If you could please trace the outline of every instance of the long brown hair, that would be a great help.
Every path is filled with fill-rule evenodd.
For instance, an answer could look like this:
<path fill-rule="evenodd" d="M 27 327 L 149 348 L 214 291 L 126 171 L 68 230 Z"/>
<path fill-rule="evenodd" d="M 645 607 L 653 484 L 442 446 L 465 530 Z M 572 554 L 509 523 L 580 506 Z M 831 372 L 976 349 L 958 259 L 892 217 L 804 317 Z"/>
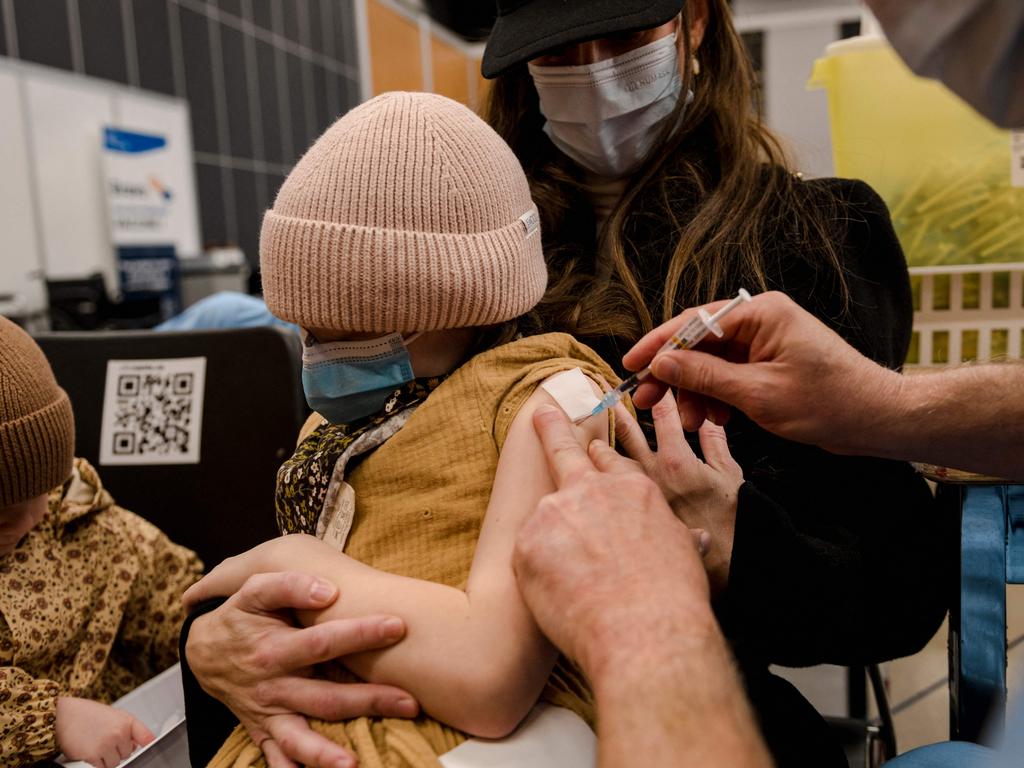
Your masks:
<path fill-rule="evenodd" d="M 692 103 L 681 98 L 653 154 L 629 179 L 625 191 L 602 228 L 600 249 L 612 257 L 610 280 L 594 276 L 595 222 L 579 211 L 591 208 L 583 189 L 581 172 L 544 136 L 538 96 L 524 64 L 495 79 L 485 109 L 485 118 L 516 152 L 530 180 L 533 197 L 540 210 L 550 276 L 549 289 L 540 308 L 551 328 L 586 336 L 614 335 L 633 339 L 687 307 L 717 299 L 728 281 L 738 281 L 753 291 L 770 288 L 764 255 L 772 246 L 769 233 L 782 231 L 806 246 L 804 257 L 816 259 L 834 272 L 845 299 L 845 282 L 829 225 L 836 213 L 819 192 L 812 203 L 805 184 L 793 173 L 781 145 L 764 124 L 752 65 L 743 43 L 732 24 L 727 0 L 708 0 L 709 16 L 704 38 L 696 54 L 702 74 L 695 75 L 691 62 L 689 4 L 684 5 L 679 32 L 683 88 L 694 91 Z M 655 260 L 664 267 L 660 275 L 645 274 L 633 241 L 635 227 L 645 221 L 672 228 L 663 239 L 672 256 Z M 659 318 L 651 315 L 644 297 L 644 281 L 664 286 Z"/>

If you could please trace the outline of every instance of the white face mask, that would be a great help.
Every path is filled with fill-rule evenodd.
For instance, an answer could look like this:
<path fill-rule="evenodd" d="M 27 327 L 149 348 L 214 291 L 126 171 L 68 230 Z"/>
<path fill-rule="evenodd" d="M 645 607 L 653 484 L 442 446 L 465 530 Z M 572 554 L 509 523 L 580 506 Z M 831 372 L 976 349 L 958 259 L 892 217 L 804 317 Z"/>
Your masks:
<path fill-rule="evenodd" d="M 918 74 L 939 79 L 997 125 L 1012 128 L 1024 128 L 1024 3 L 1020 0 L 869 0 L 868 5 L 872 8 L 894 48 Z"/>
<path fill-rule="evenodd" d="M 611 178 L 619 178 L 637 169 L 649 154 L 666 120 L 676 107 L 683 86 L 679 71 L 676 36 L 670 35 L 621 55 L 591 64 L 572 66 L 540 66 L 530 63 L 528 67 L 539 96 L 540 109 L 546 120 L 544 130 L 559 149 L 578 164 L 597 174 Z M 687 104 L 693 99 L 689 92 Z"/>

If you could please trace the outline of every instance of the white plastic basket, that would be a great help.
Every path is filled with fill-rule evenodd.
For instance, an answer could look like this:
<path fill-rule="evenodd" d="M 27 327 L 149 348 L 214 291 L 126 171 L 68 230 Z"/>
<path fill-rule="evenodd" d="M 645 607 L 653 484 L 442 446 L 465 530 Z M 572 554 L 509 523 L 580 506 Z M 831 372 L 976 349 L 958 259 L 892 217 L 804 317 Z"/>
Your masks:
<path fill-rule="evenodd" d="M 906 367 L 927 367 L 1006 357 L 1021 357 L 1024 334 L 1024 263 L 1004 263 L 949 266 L 912 267 L 910 271 L 914 293 L 914 334 Z"/>

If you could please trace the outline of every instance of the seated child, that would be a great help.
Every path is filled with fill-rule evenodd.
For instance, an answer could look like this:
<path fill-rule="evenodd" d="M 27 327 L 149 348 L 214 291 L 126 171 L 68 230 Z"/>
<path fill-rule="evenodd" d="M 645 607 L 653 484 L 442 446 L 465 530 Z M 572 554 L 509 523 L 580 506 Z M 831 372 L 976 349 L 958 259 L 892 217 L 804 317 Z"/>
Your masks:
<path fill-rule="evenodd" d="M 99 768 L 111 768 L 154 736 L 134 717 L 107 704 L 177 661 L 177 637 L 183 617 L 179 595 L 201 574 L 201 564 L 194 553 L 169 541 L 156 527 L 118 506 L 102 486 L 95 470 L 83 459 L 73 459 L 74 425 L 69 398 L 56 382 L 42 351 L 22 329 L 0 316 L 0 764 L 8 768 L 31 764 L 63 753 L 68 758 L 87 761 Z"/>
<path fill-rule="evenodd" d="M 324 612 L 298 615 L 303 624 L 383 612 L 402 616 L 408 628 L 405 640 L 388 649 L 352 655 L 321 669 L 325 677 L 401 685 L 417 698 L 426 714 L 412 721 L 374 717 L 336 723 L 314 722 L 310 725 L 356 753 L 362 766 L 438 766 L 437 757 L 473 735 L 498 738 L 512 731 L 540 698 L 573 711 L 592 724 L 592 699 L 584 679 L 542 636 L 518 591 L 511 564 L 515 533 L 543 496 L 556 490 L 530 416 L 541 404 L 559 402 L 544 390 L 552 378 L 593 406 L 603 381 L 617 383 L 611 369 L 589 349 L 563 333 L 524 336 L 547 282 L 536 209 L 522 169 L 508 146 L 470 110 L 444 97 L 421 93 L 389 93 L 356 107 L 327 130 L 293 169 L 264 220 L 261 239 L 262 279 L 269 309 L 304 329 L 303 385 L 315 413 L 302 432 L 297 450 L 277 473 L 276 506 L 281 532 L 307 534 L 284 536 L 226 561 L 186 596 L 186 603 L 235 592 L 252 573 L 291 570 L 316 573 L 340 584 L 344 597 Z M 218 767 L 266 764 L 258 746 L 238 727 L 211 762 Z M 602 415 L 577 428 L 581 444 L 610 439 L 610 419 Z"/>

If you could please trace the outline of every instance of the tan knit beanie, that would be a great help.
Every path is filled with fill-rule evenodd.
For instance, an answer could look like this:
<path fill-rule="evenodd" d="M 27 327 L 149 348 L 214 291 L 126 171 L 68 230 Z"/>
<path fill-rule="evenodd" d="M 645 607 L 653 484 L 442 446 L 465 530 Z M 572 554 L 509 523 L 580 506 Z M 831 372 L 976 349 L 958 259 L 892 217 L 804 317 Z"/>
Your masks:
<path fill-rule="evenodd" d="M 396 92 L 383 94 L 348 112 L 322 135 L 292 170 L 263 221 L 260 248 L 263 290 L 268 307 L 276 316 L 303 326 L 367 332 L 418 331 L 493 324 L 519 316 L 533 307 L 542 297 L 547 281 L 537 214 L 523 170 L 513 152 L 496 133 L 467 107 L 437 94 Z"/>
<path fill-rule="evenodd" d="M 57 384 L 49 364 L 42 351 L 26 332 L 5 317 L 0 317 L 0 507 L 16 504 L 46 493 L 65 482 L 71 476 L 74 446 L 74 422 L 69 397 Z"/>

